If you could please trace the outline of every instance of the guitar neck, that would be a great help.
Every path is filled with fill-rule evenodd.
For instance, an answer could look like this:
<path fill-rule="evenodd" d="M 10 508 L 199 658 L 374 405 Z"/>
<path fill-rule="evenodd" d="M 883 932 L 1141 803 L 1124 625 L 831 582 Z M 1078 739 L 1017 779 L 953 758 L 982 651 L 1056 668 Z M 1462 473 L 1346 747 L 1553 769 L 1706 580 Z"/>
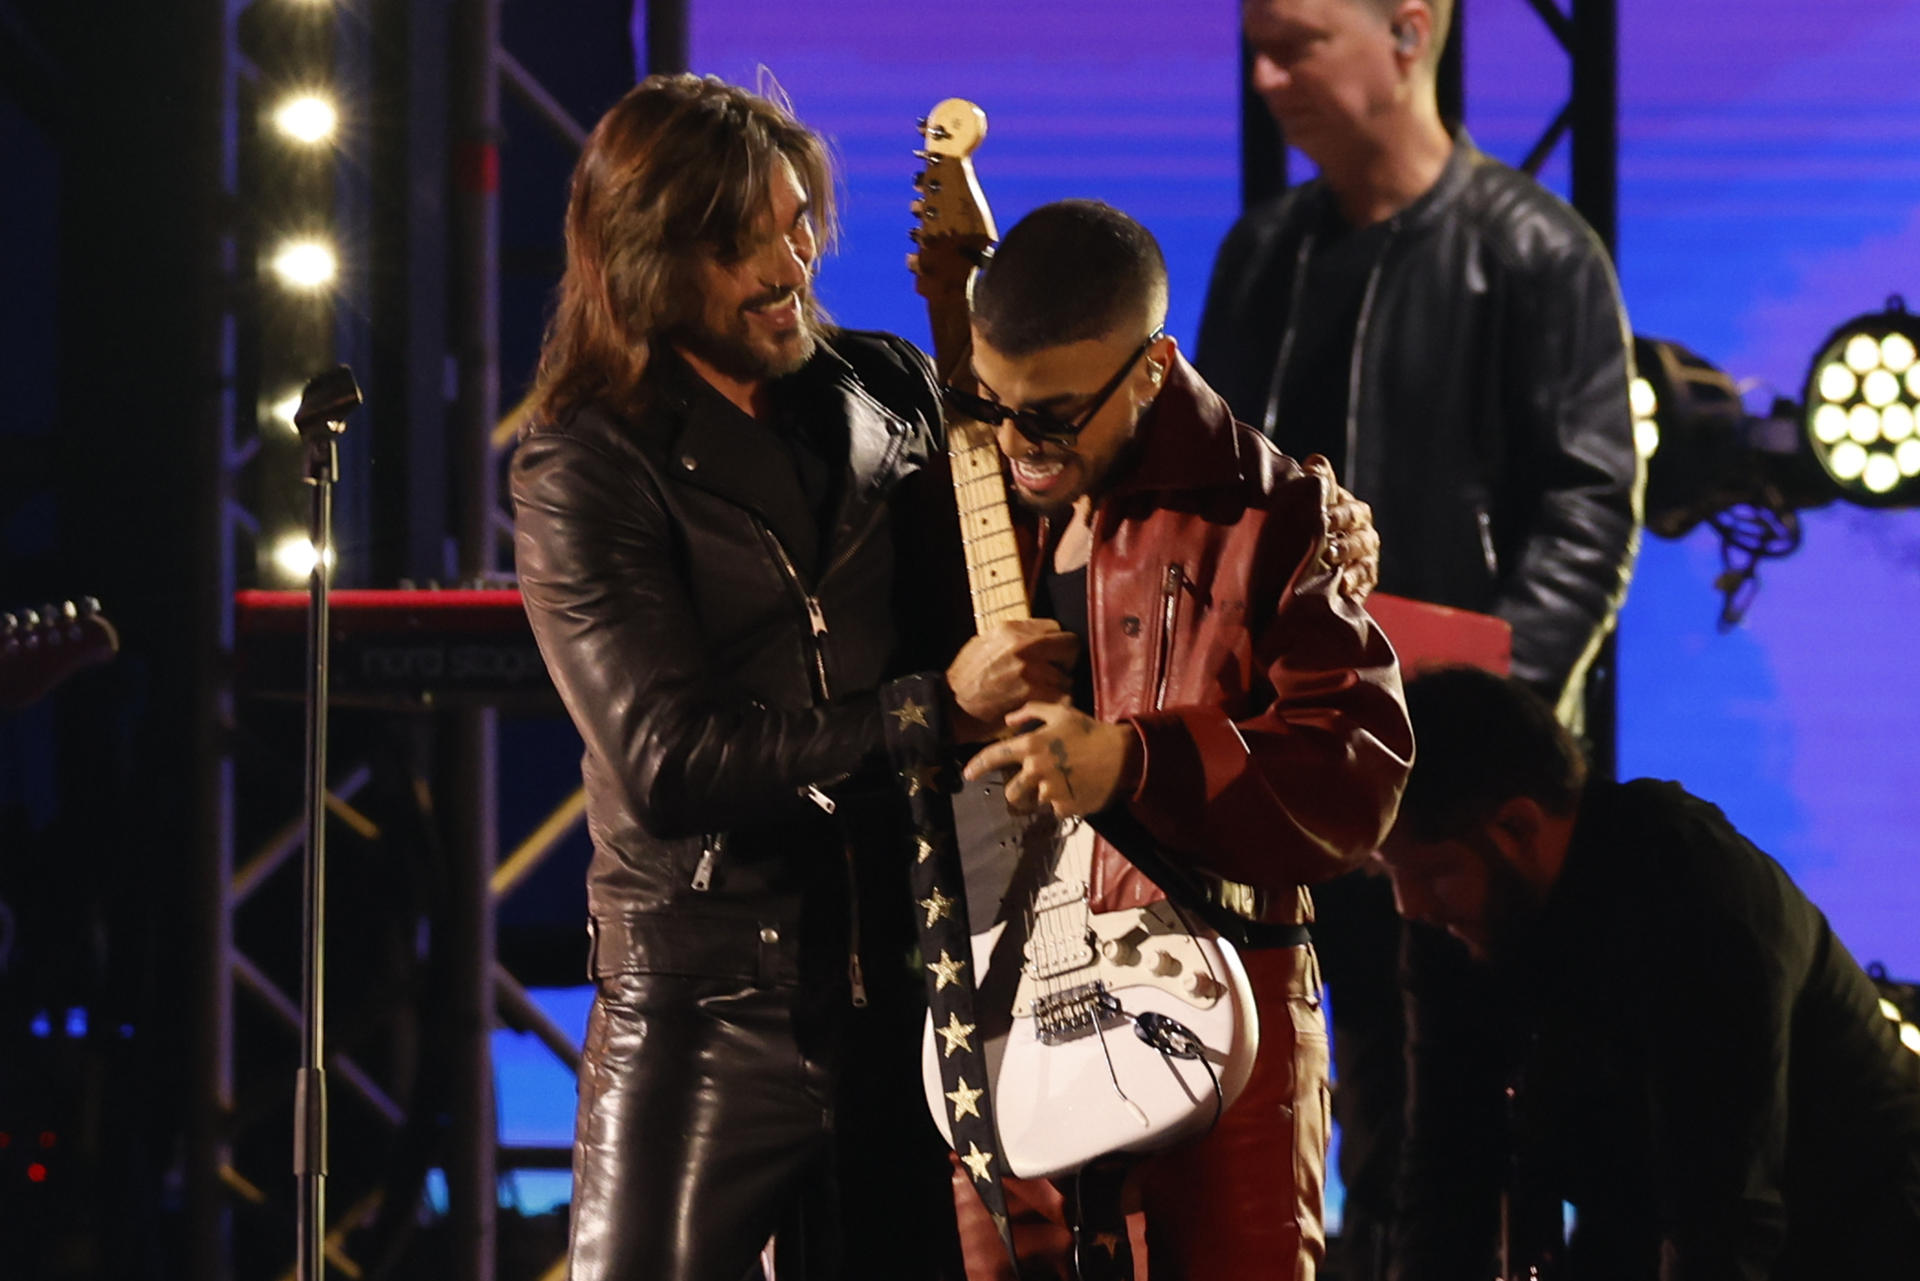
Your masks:
<path fill-rule="evenodd" d="M 948 448 L 976 628 L 980 632 L 993 622 L 1031 617 L 1018 543 L 1014 534 L 999 449 L 989 428 L 974 421 L 949 419 Z"/>

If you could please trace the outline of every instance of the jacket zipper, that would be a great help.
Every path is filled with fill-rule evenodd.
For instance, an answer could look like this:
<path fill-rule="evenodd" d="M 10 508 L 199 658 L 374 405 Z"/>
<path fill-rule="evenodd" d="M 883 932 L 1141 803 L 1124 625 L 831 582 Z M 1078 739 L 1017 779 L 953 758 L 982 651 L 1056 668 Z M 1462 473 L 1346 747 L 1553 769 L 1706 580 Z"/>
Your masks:
<path fill-rule="evenodd" d="M 1179 593 L 1184 581 L 1184 567 L 1178 562 L 1168 564 L 1163 587 L 1162 618 L 1153 705 L 1154 710 L 1162 710 L 1170 677 L 1173 636 L 1177 615 Z"/>
<path fill-rule="evenodd" d="M 1388 231 L 1371 270 L 1355 329 L 1350 362 L 1346 420 L 1344 470 L 1349 481 L 1358 480 L 1358 415 L 1366 335 L 1387 256 L 1400 232 L 1400 220 L 1397 216 L 1390 221 Z"/>
<path fill-rule="evenodd" d="M 809 638 L 808 648 L 812 666 L 814 691 L 817 701 L 826 702 L 830 696 L 829 680 L 824 656 L 825 638 L 828 630 L 823 610 L 817 597 L 806 588 L 788 551 L 764 521 L 755 521 L 767 544 L 773 549 L 776 559 L 793 587 L 800 595 L 808 618 Z"/>
<path fill-rule="evenodd" d="M 717 862 L 725 847 L 726 833 L 710 833 L 705 836 L 702 851 L 691 880 L 691 889 L 700 892 L 706 892 L 710 889 Z"/>
<path fill-rule="evenodd" d="M 1297 252 L 1293 279 L 1290 285 L 1287 324 L 1283 334 L 1269 388 L 1261 430 L 1268 439 L 1273 440 L 1277 426 L 1278 405 L 1297 330 L 1299 307 L 1304 291 L 1307 266 L 1317 236 L 1310 232 L 1305 235 Z"/>
<path fill-rule="evenodd" d="M 1475 512 L 1483 557 L 1489 576 L 1497 580 L 1499 576 L 1498 558 L 1492 535 L 1490 516 L 1485 507 L 1477 507 Z"/>
<path fill-rule="evenodd" d="M 851 1004 L 856 1008 L 865 1008 L 869 1002 L 860 955 L 860 901 L 854 852 L 850 842 L 843 846 L 847 870 L 849 901 L 851 905 L 848 965 L 848 972 L 851 994 Z"/>

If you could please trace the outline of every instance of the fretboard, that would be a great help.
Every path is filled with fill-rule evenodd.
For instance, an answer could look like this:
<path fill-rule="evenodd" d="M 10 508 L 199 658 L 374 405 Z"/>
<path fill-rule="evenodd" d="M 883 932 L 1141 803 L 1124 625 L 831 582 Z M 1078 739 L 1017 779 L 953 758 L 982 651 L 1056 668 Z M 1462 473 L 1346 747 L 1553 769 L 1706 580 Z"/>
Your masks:
<path fill-rule="evenodd" d="M 1000 451 L 990 430 L 977 422 L 949 419 L 948 446 L 976 629 L 983 632 L 991 622 L 1031 617 L 1017 541 L 1014 534 L 1002 470 Z"/>

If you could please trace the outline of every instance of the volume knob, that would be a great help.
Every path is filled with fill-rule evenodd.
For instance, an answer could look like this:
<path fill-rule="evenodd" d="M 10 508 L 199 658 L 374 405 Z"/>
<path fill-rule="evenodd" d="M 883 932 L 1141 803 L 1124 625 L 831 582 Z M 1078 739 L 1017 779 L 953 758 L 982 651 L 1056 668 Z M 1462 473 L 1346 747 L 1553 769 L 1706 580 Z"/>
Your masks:
<path fill-rule="evenodd" d="M 1169 977 L 1180 973 L 1183 967 L 1179 959 L 1170 952 L 1161 949 L 1155 953 L 1150 965 L 1151 971 L 1155 974 L 1165 977 Z"/>
<path fill-rule="evenodd" d="M 1130 966 L 1138 963 L 1140 956 L 1138 948 L 1124 938 L 1112 938 L 1103 941 L 1100 945 L 1101 954 L 1108 962 L 1117 966 Z"/>
<path fill-rule="evenodd" d="M 1206 1000 L 1216 995 L 1219 989 L 1217 982 L 1208 974 L 1202 971 L 1196 970 L 1189 974 L 1183 985 L 1186 992 L 1195 999 Z"/>

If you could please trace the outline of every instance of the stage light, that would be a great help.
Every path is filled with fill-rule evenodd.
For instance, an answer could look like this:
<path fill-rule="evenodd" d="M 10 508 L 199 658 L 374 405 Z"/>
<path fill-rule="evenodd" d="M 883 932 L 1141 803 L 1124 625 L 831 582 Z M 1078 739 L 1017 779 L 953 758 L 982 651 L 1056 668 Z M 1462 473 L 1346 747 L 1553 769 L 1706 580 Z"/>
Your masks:
<path fill-rule="evenodd" d="M 276 254 L 272 262 L 273 269 L 283 282 L 290 287 L 308 290 L 318 290 L 331 283 L 337 274 L 337 262 L 333 249 L 321 240 L 297 240 L 285 243 Z"/>
<path fill-rule="evenodd" d="M 327 141 L 334 136 L 338 122 L 337 112 L 329 100 L 316 93 L 303 93 L 286 98 L 275 110 L 273 116 L 276 126 L 286 135 L 298 142 L 311 145 Z"/>
<path fill-rule="evenodd" d="M 286 538 L 276 545 L 273 555 L 274 563 L 285 573 L 294 579 L 306 579 L 312 574 L 316 561 L 316 551 L 309 537 L 295 535 Z M 335 564 L 335 558 L 330 548 L 327 558 L 329 570 Z"/>
<path fill-rule="evenodd" d="M 296 389 L 272 404 L 269 413 L 273 420 L 283 423 L 291 431 L 298 431 L 294 416 L 301 402 L 301 392 Z"/>
<path fill-rule="evenodd" d="M 1890 298 L 1884 311 L 1856 317 L 1836 329 L 1823 344 L 1809 367 L 1803 418 L 1806 439 L 1813 455 L 1846 499 L 1875 507 L 1920 502 L 1920 450 L 1907 448 L 1915 443 L 1916 411 L 1920 405 L 1920 319 L 1909 313 L 1902 298 Z M 1845 414 L 1845 432 L 1839 431 L 1839 413 Z"/>
<path fill-rule="evenodd" d="M 1657 419 L 1659 404 L 1657 395 L 1648 379 L 1643 376 L 1636 376 L 1628 387 L 1637 451 L 1643 459 L 1651 458 L 1658 450 L 1660 442 L 1660 431 Z"/>

